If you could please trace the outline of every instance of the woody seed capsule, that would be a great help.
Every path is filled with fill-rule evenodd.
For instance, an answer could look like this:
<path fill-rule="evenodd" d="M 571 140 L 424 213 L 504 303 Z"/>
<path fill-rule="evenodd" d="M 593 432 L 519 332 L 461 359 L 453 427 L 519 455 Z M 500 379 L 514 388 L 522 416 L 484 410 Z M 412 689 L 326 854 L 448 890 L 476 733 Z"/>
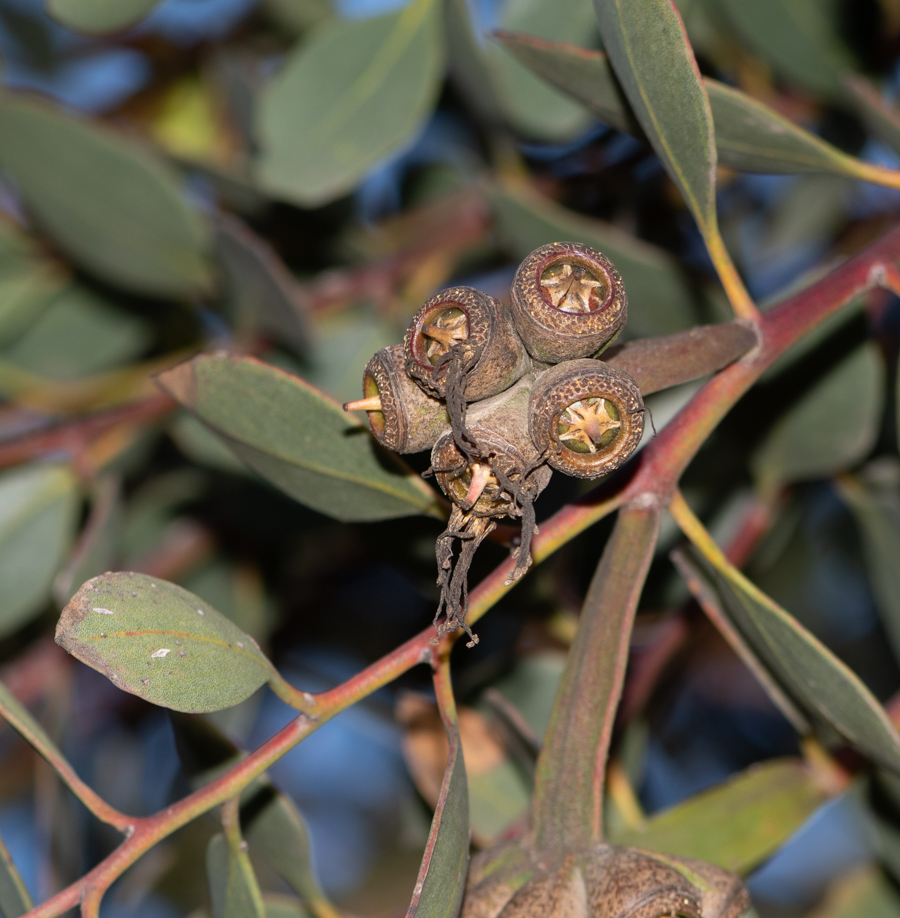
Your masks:
<path fill-rule="evenodd" d="M 467 287 L 453 287 L 442 291 L 428 301 L 415 315 L 405 337 L 406 365 L 409 374 L 428 390 L 442 397 L 445 393 L 454 349 L 458 354 L 465 373 L 464 397 L 466 401 L 477 401 L 504 391 L 529 370 L 531 360 L 512 323 L 509 313 L 500 302 L 475 288 Z"/>
<path fill-rule="evenodd" d="M 402 345 L 393 345 L 377 352 L 366 366 L 363 378 L 364 400 L 345 404 L 345 410 L 366 409 L 372 433 L 382 445 L 398 453 L 412 453 L 431 448 L 434 444 L 450 427 L 445 405 L 437 399 L 426 394 L 407 374 L 405 366 L 405 353 Z"/>
<path fill-rule="evenodd" d="M 621 276 L 609 259 L 590 247 L 576 243 L 553 243 L 537 249 L 522 262 L 517 270 L 511 290 L 513 320 L 521 338 L 529 352 L 536 360 L 551 363 L 594 355 L 620 331 L 627 319 L 627 297 Z"/>

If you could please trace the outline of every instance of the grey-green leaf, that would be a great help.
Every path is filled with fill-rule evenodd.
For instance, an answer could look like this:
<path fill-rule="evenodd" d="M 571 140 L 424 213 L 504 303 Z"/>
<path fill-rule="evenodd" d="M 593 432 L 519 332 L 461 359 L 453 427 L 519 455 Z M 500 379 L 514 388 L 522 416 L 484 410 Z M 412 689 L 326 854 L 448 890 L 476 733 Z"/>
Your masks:
<path fill-rule="evenodd" d="M 900 153 L 900 110 L 883 99 L 879 90 L 866 79 L 855 74 L 847 74 L 844 78 L 844 85 L 857 112 L 867 128 L 872 134 L 896 152 Z"/>
<path fill-rule="evenodd" d="M 319 206 L 351 191 L 369 168 L 408 141 L 425 120 L 436 98 L 443 69 L 442 9 L 438 0 L 416 0 L 399 12 L 369 20 L 337 21 L 326 24 L 292 54 L 278 75 L 264 91 L 260 102 L 258 128 L 261 150 L 257 173 L 261 185 L 270 193 L 303 206 Z"/>
<path fill-rule="evenodd" d="M 806 479 L 829 476 L 859 462 L 873 447 L 878 431 L 883 403 L 885 369 L 876 344 L 867 343 L 850 354 L 788 410 L 773 428 L 753 459 L 754 472 L 765 487 Z"/>
<path fill-rule="evenodd" d="M 301 814 L 290 799 L 272 788 L 263 788 L 259 793 L 267 800 L 260 810 L 252 816 L 244 834 L 252 852 L 261 856 L 291 887 L 306 903 L 318 904 L 326 900 L 312 871 L 310 843 L 306 827 Z"/>
<path fill-rule="evenodd" d="M 48 12 L 62 24 L 74 30 L 91 34 L 101 34 L 115 31 L 131 26 L 147 15 L 161 0 L 47 0 Z"/>
<path fill-rule="evenodd" d="M 421 513 L 439 516 L 434 493 L 393 455 L 379 450 L 370 434 L 336 405 L 301 379 L 257 360 L 223 355 L 201 355 L 158 376 L 159 384 L 221 437 L 249 467 L 298 500 L 319 511 L 343 520 L 375 520 Z"/>
<path fill-rule="evenodd" d="M 181 197 L 176 177 L 147 151 L 107 130 L 28 99 L 5 94 L 0 97 L 0 167 L 13 177 L 28 208 L 40 224 L 76 263 L 114 285 L 139 293 L 164 296 L 186 296 L 206 291 L 211 284 L 211 270 L 206 256 L 207 234 L 200 217 L 191 211 Z"/>
<path fill-rule="evenodd" d="M 838 6 L 833 0 L 715 0 L 749 48 L 787 79 L 812 92 L 831 98 L 838 98 L 842 95 L 841 78 L 849 70 L 854 69 L 854 60 L 839 36 L 837 29 Z"/>
<path fill-rule="evenodd" d="M 30 910 L 33 906 L 30 896 L 19 872 L 14 863 L 5 843 L 0 838 L 0 913 L 5 918 L 18 918 Z"/>
<path fill-rule="evenodd" d="M 214 711 L 232 707 L 250 696 L 273 675 L 273 667 L 249 636 L 200 598 L 172 583 L 134 572 L 107 573 L 86 582 L 64 609 L 56 630 L 56 642 L 78 659 L 105 675 L 118 687 L 167 708 L 194 713 Z"/>
<path fill-rule="evenodd" d="M 900 654 L 900 544 L 900 469 L 895 463 L 884 468 L 887 480 L 880 481 L 846 475 L 836 481 L 837 490 L 852 511 L 862 534 L 865 561 L 885 630 L 896 654 Z"/>
<path fill-rule="evenodd" d="M 718 785 L 652 817 L 642 829 L 622 831 L 611 838 L 612 842 L 711 862 L 744 875 L 780 847 L 828 797 L 801 759 L 785 758 L 759 764 Z"/>
<path fill-rule="evenodd" d="M 492 44 L 486 49 L 496 91 L 506 117 L 513 127 L 527 136 L 547 141 L 569 140 L 587 127 L 591 117 L 582 107 L 546 84 L 504 49 Z M 596 20 L 590 0 L 556 0 L 550 3 L 527 0 L 508 0 L 503 7 L 502 25 L 504 29 L 523 31 L 547 39 L 586 44 L 597 34 Z"/>
<path fill-rule="evenodd" d="M 759 591 L 749 590 L 740 583 L 726 578 L 716 570 L 694 549 L 690 553 L 700 575 L 706 579 L 719 596 L 726 614 L 766 668 L 791 698 L 812 716 L 828 724 L 865 755 L 896 773 L 900 773 L 900 738 L 882 707 L 855 673 L 850 669 L 787 612 Z"/>
<path fill-rule="evenodd" d="M 704 78 L 715 129 L 715 141 L 719 163 L 741 171 L 780 174 L 822 172 L 856 176 L 861 163 L 780 115 L 772 109 L 742 92 L 712 79 Z M 639 136 L 643 134 L 604 53 L 561 42 L 549 42 L 526 35 L 503 33 L 498 36 L 505 46 L 533 71 L 586 106 L 601 120 L 620 130 Z"/>
<path fill-rule="evenodd" d="M 439 798 L 408 913 L 406 918 L 456 918 L 460 908 L 466 880 L 469 855 L 469 805 L 466 772 L 455 708 L 442 711 L 448 736 L 450 751 Z"/>
<path fill-rule="evenodd" d="M 604 47 L 637 120 L 670 176 L 677 185 L 706 238 L 717 231 L 715 191 L 717 162 L 712 117 L 706 92 L 677 8 L 670 0 L 594 0 Z"/>
<path fill-rule="evenodd" d="M 302 354 L 309 353 L 312 334 L 299 287 L 283 263 L 266 242 L 255 234 L 235 217 L 221 216 L 216 225 L 215 249 L 226 287 L 229 308 L 238 331 L 250 333 L 260 330 L 272 333 Z"/>
<path fill-rule="evenodd" d="M 498 233 L 503 244 L 517 258 L 522 258 L 542 245 L 562 239 L 585 243 L 603 252 L 618 268 L 627 286 L 629 303 L 629 331 L 641 336 L 669 334 L 690 328 L 702 320 L 703 297 L 695 291 L 675 259 L 662 250 L 628 235 L 612 225 L 577 214 L 526 189 L 509 190 L 496 188 L 491 191 L 490 198 Z"/>
<path fill-rule="evenodd" d="M 0 637 L 14 631 L 34 615 L 49 598 L 53 579 L 60 567 L 73 537 L 79 503 L 78 483 L 68 466 L 56 465 L 36 465 L 0 473 L 0 583 L 2 587 L 2 600 L 0 604 Z"/>
<path fill-rule="evenodd" d="M 230 849 L 224 836 L 220 832 L 211 838 L 207 847 L 206 862 L 213 918 L 265 918 L 265 912 L 255 876 L 247 858 L 238 858 Z"/>

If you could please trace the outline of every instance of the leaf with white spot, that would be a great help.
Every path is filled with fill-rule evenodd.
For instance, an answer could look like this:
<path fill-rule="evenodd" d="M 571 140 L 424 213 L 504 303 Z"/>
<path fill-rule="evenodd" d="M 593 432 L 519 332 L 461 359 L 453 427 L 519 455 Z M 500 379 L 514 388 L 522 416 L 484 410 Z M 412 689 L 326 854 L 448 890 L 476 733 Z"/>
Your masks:
<path fill-rule="evenodd" d="M 277 674 L 251 637 L 198 597 L 172 583 L 137 573 L 107 573 L 86 582 L 63 610 L 56 632 L 56 641 L 78 659 L 107 676 L 116 686 L 164 707 L 194 713 L 219 710 L 239 704 Z"/>

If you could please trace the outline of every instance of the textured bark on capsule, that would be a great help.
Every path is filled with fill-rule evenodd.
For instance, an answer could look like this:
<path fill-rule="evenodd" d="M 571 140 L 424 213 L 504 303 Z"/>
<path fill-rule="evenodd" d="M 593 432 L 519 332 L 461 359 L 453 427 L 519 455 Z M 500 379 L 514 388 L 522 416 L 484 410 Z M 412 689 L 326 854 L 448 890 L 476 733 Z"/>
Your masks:
<path fill-rule="evenodd" d="M 530 368 L 531 360 L 514 327 L 508 312 L 499 301 L 472 287 L 454 287 L 442 291 L 428 301 L 415 315 L 405 337 L 407 370 L 425 389 L 450 400 L 453 376 L 464 377 L 460 394 L 469 402 L 483 399 L 503 391 L 523 376 Z"/>
<path fill-rule="evenodd" d="M 539 361 L 552 363 L 594 355 L 618 333 L 627 320 L 627 297 L 621 276 L 609 259 L 590 247 L 576 243 L 554 243 L 539 248 L 525 259 L 517 270 L 511 290 L 513 320 L 520 336 L 530 354 Z"/>
<path fill-rule="evenodd" d="M 444 403 L 426 394 L 407 374 L 405 366 L 405 353 L 403 345 L 393 345 L 377 352 L 367 364 L 363 378 L 363 400 L 345 404 L 345 410 L 363 409 L 367 411 L 370 426 L 373 434 L 382 445 L 398 453 L 412 453 L 431 448 L 434 444 L 449 428 L 449 419 Z"/>
<path fill-rule="evenodd" d="M 640 442 L 644 426 L 644 406 L 639 387 L 627 373 L 596 360 L 582 359 L 559 364 L 540 375 L 532 391 L 529 421 L 531 436 L 538 451 L 547 453 L 547 462 L 554 468 L 574 477 L 597 478 L 617 468 L 633 454 Z"/>
<path fill-rule="evenodd" d="M 693 859 L 663 855 L 632 848 L 605 845 L 567 856 L 560 862 L 549 864 L 513 843 L 476 854 L 471 863 L 460 918 L 545 918 L 550 915 L 575 918 L 739 918 L 750 906 L 749 896 L 738 878 L 720 867 Z"/>

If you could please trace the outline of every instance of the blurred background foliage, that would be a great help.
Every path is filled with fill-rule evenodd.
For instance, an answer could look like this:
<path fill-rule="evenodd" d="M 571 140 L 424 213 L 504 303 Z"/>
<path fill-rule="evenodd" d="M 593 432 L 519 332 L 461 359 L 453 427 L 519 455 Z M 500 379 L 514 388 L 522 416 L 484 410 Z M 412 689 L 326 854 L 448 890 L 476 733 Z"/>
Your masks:
<path fill-rule="evenodd" d="M 201 596 L 254 636 L 293 682 L 312 692 L 335 685 L 430 623 L 435 606 L 433 541 L 440 528 L 422 497 L 404 518 L 351 525 L 314 511 L 254 477 L 219 440 L 154 388 L 151 375 L 202 349 L 249 353 L 298 374 L 339 402 L 358 397 L 363 366 L 376 349 L 399 340 L 412 312 L 439 287 L 466 282 L 505 298 L 517 261 L 546 241 L 582 240 L 608 254 L 624 276 L 632 309 L 627 336 L 660 335 L 729 317 L 698 231 L 647 143 L 599 121 L 587 107 L 544 82 L 491 35 L 500 28 L 597 49 L 597 18 L 584 0 L 0 0 L 0 677 L 35 712 L 85 778 L 123 811 L 149 814 L 186 792 L 196 771 L 197 719 L 171 715 L 119 691 L 51 643 L 58 611 L 86 578 L 109 569 L 131 569 L 173 580 Z M 896 384 L 900 305 L 882 290 L 850 305 L 777 365 L 721 426 L 688 472 L 683 488 L 723 544 L 742 538 L 747 572 L 888 701 L 900 687 L 900 498 Z M 700 613 L 666 558 L 676 539 L 668 529 L 643 597 L 611 776 L 611 835 L 626 838 L 643 819 L 760 762 L 798 752 L 795 731 Z M 271 769 L 272 780 L 296 801 L 309 826 L 315 872 L 338 906 L 358 915 L 398 914 L 409 901 L 443 767 L 443 734 L 425 675 L 415 671 L 327 725 Z M 891 0 L 679 0 L 703 73 L 734 86 L 849 154 L 871 164 L 900 168 L 900 2 Z M 487 844 L 520 823 L 528 806 L 534 745 L 543 733 L 575 620 L 609 525 L 580 536 L 534 572 L 479 625 L 481 644 L 454 655 L 476 844 Z M 868 775 L 827 804 L 778 770 L 763 773 L 747 818 L 774 821 L 771 842 L 740 850 L 740 825 L 721 843 L 746 875 L 761 916 L 900 916 L 900 788 L 884 775 Z M 900 192 L 835 174 L 753 175 L 719 169 L 721 228 L 754 297 L 769 302 L 874 240 L 900 216 Z M 9 728 L 0 732 L 0 831 L 36 900 L 81 876 L 113 843 Z M 207 816 L 155 848 L 112 890 L 104 917 L 170 918 L 207 905 L 204 852 L 216 824 Z M 238 707 L 204 719 L 240 747 L 253 748 L 293 716 L 273 695 L 260 693 Z M 699 801 L 689 829 L 698 839 L 735 810 L 723 788 Z M 539 518 L 583 493 L 582 483 L 558 475 L 539 504 Z M 650 399 L 657 429 L 696 391 L 692 385 Z M 505 556 L 502 546 L 484 546 L 472 582 Z M 259 868 L 266 889 L 281 882 Z"/>

